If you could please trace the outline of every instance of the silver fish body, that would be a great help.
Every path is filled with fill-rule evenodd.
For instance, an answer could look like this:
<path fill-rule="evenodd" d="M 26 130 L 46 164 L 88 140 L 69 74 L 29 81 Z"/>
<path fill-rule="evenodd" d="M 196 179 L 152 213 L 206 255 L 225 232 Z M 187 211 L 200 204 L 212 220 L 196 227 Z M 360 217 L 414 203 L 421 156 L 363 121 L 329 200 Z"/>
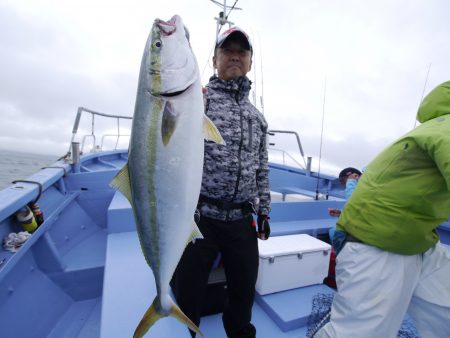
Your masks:
<path fill-rule="evenodd" d="M 203 98 L 197 61 L 191 49 L 183 23 L 179 16 L 175 16 L 169 21 L 155 20 L 145 48 L 142 60 L 130 143 L 128 163 L 113 180 L 112 185 L 120 189 L 129 200 L 132 206 L 143 254 L 154 275 L 157 289 L 157 296 L 137 327 L 134 337 L 142 337 L 155 321 L 164 316 L 171 315 L 177 318 L 194 330 L 201 334 L 199 330 L 182 312 L 169 295 L 169 282 L 188 242 L 201 236 L 193 218 L 201 186 L 204 148 L 204 137 L 223 144 L 220 134 L 211 122 L 204 114 Z"/>

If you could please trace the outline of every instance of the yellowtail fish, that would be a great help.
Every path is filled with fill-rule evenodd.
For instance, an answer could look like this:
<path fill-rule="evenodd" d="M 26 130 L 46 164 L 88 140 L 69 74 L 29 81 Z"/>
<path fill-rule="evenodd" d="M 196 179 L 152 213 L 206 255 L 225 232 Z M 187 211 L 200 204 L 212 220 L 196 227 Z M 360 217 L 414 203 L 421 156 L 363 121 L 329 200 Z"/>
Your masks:
<path fill-rule="evenodd" d="M 195 56 L 190 46 L 188 33 L 180 17 L 176 15 L 168 21 L 155 20 L 146 44 L 141 64 L 138 87 L 130 144 L 128 162 L 112 181 L 111 186 L 118 188 L 128 199 L 132 207 L 143 254 L 154 275 L 157 292 L 156 297 L 138 325 L 133 338 L 141 338 L 157 320 L 166 316 L 173 316 L 185 324 L 192 330 L 203 336 L 198 327 L 183 313 L 170 296 L 169 282 L 187 244 L 191 241 L 202 236 L 194 221 L 194 215 L 201 186 L 204 150 L 204 138 L 224 145 L 224 142 L 218 130 L 204 113 L 203 97 L 198 66 Z"/>

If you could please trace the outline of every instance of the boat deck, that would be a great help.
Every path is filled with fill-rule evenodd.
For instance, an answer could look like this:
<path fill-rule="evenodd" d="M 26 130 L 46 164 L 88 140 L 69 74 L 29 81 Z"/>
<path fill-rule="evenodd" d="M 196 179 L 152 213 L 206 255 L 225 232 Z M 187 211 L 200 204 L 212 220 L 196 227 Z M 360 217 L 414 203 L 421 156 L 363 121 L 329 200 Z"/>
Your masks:
<path fill-rule="evenodd" d="M 127 232 L 123 233 L 115 233 L 108 236 L 107 254 L 102 305 L 103 310 L 101 320 L 101 338 L 120 337 L 127 337 L 131 336 L 143 315 L 153 300 L 156 294 L 153 275 L 143 257 L 136 232 Z M 306 327 L 301 324 L 299 328 L 284 333 L 259 304 L 255 303 L 253 310 L 253 322 L 259 332 L 257 337 L 305 337 Z M 169 317 L 159 320 L 144 337 L 190 337 L 187 327 L 173 318 Z M 221 314 L 202 317 L 200 328 L 206 337 L 227 338 L 222 323 Z M 300 293 L 295 300 L 290 297 L 290 303 L 297 303 L 296 312 L 303 313 L 302 319 L 306 320 L 310 312 L 310 304 L 305 304 L 301 299 Z M 291 310 L 291 314 L 284 314 L 285 317 L 293 314 Z M 285 309 L 292 308 L 286 304 Z"/>
<path fill-rule="evenodd" d="M 80 172 L 72 173 L 70 165 L 60 162 L 54 164 L 62 169 L 48 168 L 28 178 L 42 185 L 43 191 L 39 204 L 45 215 L 45 221 L 16 254 L 0 249 L 0 318 L 1 336 L 7 338 L 99 338 L 131 337 L 138 323 L 156 294 L 152 272 L 144 260 L 137 237 L 131 207 L 123 195 L 111 189 L 108 184 L 126 160 L 126 150 L 107 153 L 85 155 Z M 318 185 L 317 178 L 303 171 L 271 164 L 271 185 L 275 196 L 281 196 L 272 206 L 271 220 L 272 236 L 281 236 L 302 233 L 320 237 L 325 236 L 337 219 L 327 216 L 327 208 L 342 208 L 344 202 L 343 195 L 331 177 L 322 176 Z M 256 326 L 259 338 L 306 337 L 308 320 L 311 312 L 313 295 L 332 294 L 334 290 L 319 284 L 256 297 L 252 321 Z M 38 185 L 28 183 L 19 183 L 0 191 L 0 235 L 4 238 L 8 233 L 21 231 L 13 213 L 38 196 Z M 164 318 L 157 322 L 144 337 L 190 337 L 186 327 L 173 318 Z M 226 337 L 222 323 L 221 314 L 203 317 L 200 327 L 206 337 L 217 338 Z M 300 192 L 304 188 L 316 190 L 317 185 L 322 195 L 329 193 L 329 199 L 317 200 Z M 450 244 L 450 223 L 446 222 L 438 228 L 443 243 Z M 304 196 L 299 200 L 287 192 Z"/>

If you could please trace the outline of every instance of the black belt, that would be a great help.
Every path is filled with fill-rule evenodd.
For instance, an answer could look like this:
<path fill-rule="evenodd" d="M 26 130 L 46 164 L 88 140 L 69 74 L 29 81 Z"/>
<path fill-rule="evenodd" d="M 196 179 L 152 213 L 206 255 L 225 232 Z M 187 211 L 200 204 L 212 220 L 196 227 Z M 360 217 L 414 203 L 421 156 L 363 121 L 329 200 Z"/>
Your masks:
<path fill-rule="evenodd" d="M 238 203 L 213 198 L 200 194 L 198 203 L 207 203 L 213 205 L 222 210 L 227 211 L 231 210 L 240 209 L 244 212 L 247 212 L 254 213 L 255 211 L 252 203 L 247 201 Z"/>
<path fill-rule="evenodd" d="M 348 233 L 346 235 L 346 239 L 344 239 L 348 242 L 354 242 L 363 243 L 362 241 L 352 235 Z"/>

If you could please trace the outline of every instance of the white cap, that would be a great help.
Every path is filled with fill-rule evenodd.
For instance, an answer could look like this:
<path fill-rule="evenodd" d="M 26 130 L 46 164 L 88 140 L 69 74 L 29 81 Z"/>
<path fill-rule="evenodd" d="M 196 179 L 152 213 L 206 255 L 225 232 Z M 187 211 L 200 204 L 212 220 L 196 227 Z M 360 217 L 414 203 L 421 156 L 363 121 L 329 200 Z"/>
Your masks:
<path fill-rule="evenodd" d="M 252 45 L 249 37 L 243 30 L 238 27 L 234 26 L 226 30 L 219 35 L 216 42 L 216 47 L 221 47 L 230 36 L 240 36 L 244 42 L 245 47 L 244 48 L 248 50 L 252 51 Z"/>

